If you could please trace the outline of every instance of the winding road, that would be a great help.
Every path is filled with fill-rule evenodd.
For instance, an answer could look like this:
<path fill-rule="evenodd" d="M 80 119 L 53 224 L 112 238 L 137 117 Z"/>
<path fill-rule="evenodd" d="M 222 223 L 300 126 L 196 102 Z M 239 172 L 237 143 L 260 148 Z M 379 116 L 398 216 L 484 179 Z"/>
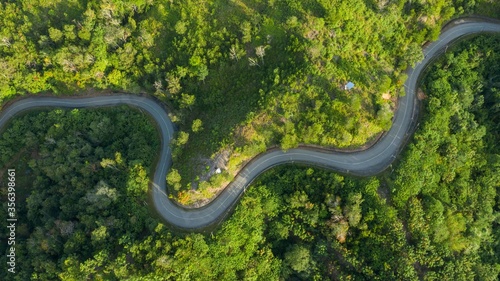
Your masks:
<path fill-rule="evenodd" d="M 314 148 L 302 147 L 289 150 L 285 152 L 277 149 L 271 150 L 257 156 L 243 168 L 231 183 L 209 205 L 196 209 L 185 209 L 170 200 L 166 194 L 166 176 L 171 164 L 171 155 L 169 145 L 174 129 L 166 111 L 154 101 L 144 97 L 122 94 L 107 96 L 80 98 L 34 97 L 18 100 L 3 110 L 0 115 L 0 129 L 13 117 L 20 112 L 41 107 L 74 108 L 109 106 L 125 104 L 137 107 L 147 112 L 156 120 L 161 137 L 161 146 L 160 155 L 152 183 L 151 195 L 157 212 L 169 223 L 179 228 L 186 229 L 197 229 L 205 227 L 220 221 L 231 209 L 252 181 L 263 172 L 275 166 L 287 163 L 302 163 L 320 166 L 335 170 L 363 176 L 373 175 L 382 171 L 390 165 L 402 149 L 406 141 L 413 130 L 418 109 L 416 95 L 418 79 L 431 60 L 439 55 L 448 45 L 462 36 L 484 32 L 500 32 L 500 24 L 479 20 L 460 19 L 455 21 L 450 27 L 443 31 L 438 40 L 428 45 L 424 50 L 425 58 L 408 72 L 408 78 L 405 84 L 406 95 L 400 98 L 391 129 L 375 144 L 368 149 L 356 152 L 335 152 Z"/>

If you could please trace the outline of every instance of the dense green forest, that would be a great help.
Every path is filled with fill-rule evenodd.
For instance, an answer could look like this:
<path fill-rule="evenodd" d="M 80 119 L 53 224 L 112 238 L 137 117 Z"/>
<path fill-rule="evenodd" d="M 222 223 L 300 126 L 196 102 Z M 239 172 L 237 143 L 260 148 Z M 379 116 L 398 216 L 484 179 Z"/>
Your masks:
<path fill-rule="evenodd" d="M 366 179 L 354 178 L 311 167 L 285 166 L 266 172 L 244 195 L 231 216 L 218 228 L 207 233 L 175 233 L 153 217 L 147 206 L 147 178 L 158 147 L 158 137 L 148 118 L 125 107 L 115 109 L 36 112 L 15 119 L 0 140 L 2 167 L 14 165 L 31 190 L 25 190 L 26 204 L 20 205 L 24 223 L 19 229 L 19 272 L 13 276 L 2 270 L 0 279 L 29 280 L 280 280 L 497 280 L 500 270 L 500 229 L 498 220 L 500 184 L 499 110 L 500 94 L 500 36 L 473 37 L 451 49 L 429 69 L 423 81 L 423 116 L 413 140 L 397 162 L 383 175 Z M 5 255 L 1 255 L 0 262 L 5 263 Z"/>
<path fill-rule="evenodd" d="M 17 228 L 17 280 L 53 280 L 66 263 L 70 264 L 74 260 L 86 260 L 95 257 L 99 252 L 102 259 L 112 254 L 114 248 L 124 241 L 142 236 L 145 228 L 158 223 L 145 206 L 150 174 L 153 170 L 160 141 L 159 136 L 151 120 L 142 113 L 125 106 L 111 109 L 58 110 L 35 112 L 16 118 L 2 134 L 0 141 L 0 178 L 2 186 L 7 186 L 7 169 L 17 169 L 16 205 L 19 221 Z M 1 253 L 6 252 L 7 244 L 2 242 Z M 3 210 L 7 211 L 7 200 L 2 200 Z M 1 217 L 6 222 L 7 214 L 2 210 Z M 2 198 L 6 197 L 7 190 L 2 188 Z M 5 274 L 0 280 L 8 280 Z M 4 254 L 1 260 L 6 264 Z"/>
<path fill-rule="evenodd" d="M 169 105 L 180 130 L 174 145 L 174 173 L 180 181 L 176 185 L 180 201 L 187 204 L 211 197 L 220 186 L 215 184 L 231 177 L 247 160 L 274 144 L 290 149 L 300 142 L 347 148 L 363 145 L 389 127 L 395 104 L 406 76 L 404 70 L 422 56 L 421 44 L 436 38 L 443 23 L 453 17 L 478 11 L 496 16 L 500 10 L 496 1 L 434 0 L 430 1 L 340 0 L 268 0 L 159 1 L 155 0 L 46 0 L 24 0 L 0 2 L 0 101 L 7 101 L 22 95 L 48 92 L 56 94 L 94 94 L 106 89 L 151 93 Z M 225 168 L 224 179 L 209 179 L 216 165 Z M 357 86 L 350 91 L 344 91 L 343 86 L 350 80 Z"/>

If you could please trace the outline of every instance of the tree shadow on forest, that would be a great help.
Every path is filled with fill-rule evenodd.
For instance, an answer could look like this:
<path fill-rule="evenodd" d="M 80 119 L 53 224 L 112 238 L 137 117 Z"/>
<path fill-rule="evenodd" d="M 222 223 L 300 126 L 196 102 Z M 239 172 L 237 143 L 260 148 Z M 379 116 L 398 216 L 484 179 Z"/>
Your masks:
<path fill-rule="evenodd" d="M 37 42 L 41 35 L 49 35 L 47 26 L 61 30 L 64 30 L 64 25 L 73 25 L 77 22 L 82 21 L 81 17 L 87 6 L 87 1 L 63 1 L 50 5 L 45 6 L 39 5 L 36 8 L 29 6 L 24 7 L 23 12 L 29 20 L 27 22 L 31 23 L 30 30 L 30 35 L 34 40 L 32 41 Z"/>
<path fill-rule="evenodd" d="M 241 22 L 247 21 L 256 23 L 261 29 L 254 34 L 251 42 L 242 44 L 246 54 L 237 60 L 230 60 L 229 55 L 231 43 L 220 47 L 220 51 L 225 55 L 221 62 L 216 65 L 209 67 L 209 74 L 206 80 L 185 87 L 187 92 L 197 92 L 197 100 L 198 106 L 192 112 L 190 120 L 198 118 L 204 120 L 204 131 L 191 139 L 187 146 L 186 151 L 195 150 L 207 155 L 211 155 L 219 150 L 222 144 L 229 140 L 231 133 L 238 125 L 247 120 L 247 116 L 261 109 L 260 102 L 274 89 L 274 80 L 277 73 L 282 77 L 304 68 L 306 62 L 302 53 L 287 48 L 291 43 L 291 37 L 302 38 L 301 34 L 288 31 L 282 25 L 286 17 L 275 9 L 266 9 L 265 5 L 252 1 L 238 1 L 234 5 L 224 0 L 219 2 L 227 2 L 227 6 L 222 7 L 221 16 L 230 12 L 231 16 L 239 18 Z M 256 56 L 256 47 L 269 45 L 262 60 Z M 251 66 L 248 59 L 256 58 L 259 65 Z M 239 26 L 232 25 L 234 29 L 239 33 Z M 290 16 L 300 13 L 292 10 Z M 249 11 L 258 11 L 258 13 L 249 13 Z M 256 14 L 255 18 L 249 15 Z M 215 17 L 219 16 L 216 11 Z"/>

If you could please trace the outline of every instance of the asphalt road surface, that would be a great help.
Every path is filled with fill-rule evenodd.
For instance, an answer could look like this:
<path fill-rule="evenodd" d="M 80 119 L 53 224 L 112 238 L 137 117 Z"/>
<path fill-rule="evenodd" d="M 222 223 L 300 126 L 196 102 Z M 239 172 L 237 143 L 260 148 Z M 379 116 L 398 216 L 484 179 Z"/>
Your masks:
<path fill-rule="evenodd" d="M 367 176 L 376 174 L 387 168 L 393 161 L 404 146 L 409 136 L 413 132 L 418 111 L 416 94 L 419 77 L 430 61 L 446 50 L 448 45 L 462 36 L 484 32 L 500 32 L 500 24 L 479 20 L 462 19 L 455 22 L 443 31 L 438 40 L 427 46 L 424 50 L 425 58 L 408 72 L 408 78 L 405 84 L 406 95 L 400 98 L 391 129 L 375 144 L 368 149 L 356 152 L 336 152 L 314 148 L 302 147 L 285 152 L 277 149 L 270 150 L 256 157 L 244 167 L 231 183 L 208 205 L 198 209 L 185 209 L 170 200 L 166 194 L 166 176 L 171 164 L 171 155 L 169 145 L 174 131 L 173 126 L 167 114 L 160 105 L 148 98 L 124 94 L 83 98 L 34 97 L 19 100 L 3 110 L 0 115 L 0 129 L 4 126 L 9 119 L 20 112 L 41 107 L 74 108 L 109 106 L 125 104 L 140 108 L 147 112 L 156 120 L 161 136 L 161 148 L 160 155 L 152 183 L 152 198 L 157 212 L 169 223 L 179 228 L 186 229 L 199 229 L 210 225 L 218 221 L 226 215 L 252 181 L 264 171 L 275 166 L 287 163 L 303 163 L 327 168 L 356 175 Z"/>

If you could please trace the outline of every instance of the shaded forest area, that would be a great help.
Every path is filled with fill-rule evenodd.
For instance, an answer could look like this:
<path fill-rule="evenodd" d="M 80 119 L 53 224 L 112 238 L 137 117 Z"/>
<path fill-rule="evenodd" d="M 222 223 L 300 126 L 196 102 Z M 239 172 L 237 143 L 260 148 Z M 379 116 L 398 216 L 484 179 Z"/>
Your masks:
<path fill-rule="evenodd" d="M 436 38 L 443 23 L 453 17 L 478 11 L 498 15 L 498 5 L 488 0 L 472 1 L 454 0 L 412 1 L 358 0 L 352 1 L 310 0 L 306 1 L 222 0 L 211 1 L 97 0 L 53 0 L 45 1 L 30 0 L 1 2 L 0 10 L 0 101 L 6 101 L 21 95 L 44 92 L 57 94 L 93 93 L 103 90 L 152 93 L 173 108 L 172 118 L 180 128 L 174 144 L 174 169 L 170 179 L 181 203 L 189 204 L 209 198 L 249 159 L 273 145 L 291 148 L 302 142 L 345 148 L 363 145 L 389 127 L 395 104 L 406 76 L 404 70 L 422 56 L 421 44 Z M 222 167 L 227 171 L 215 178 L 210 178 L 216 157 L 223 155 Z M 352 80 L 356 86 L 352 91 L 343 91 L 343 84 Z"/>
<path fill-rule="evenodd" d="M 149 180 L 153 170 L 160 141 L 157 131 L 149 117 L 129 107 L 123 106 L 106 109 L 88 109 L 37 111 L 15 118 L 7 128 L 3 130 L 0 140 L 0 177 L 2 186 L 7 186 L 6 169 L 16 168 L 16 203 L 18 223 L 16 236 L 17 270 L 16 280 L 54 280 L 62 268 L 59 259 L 64 256 L 68 264 L 75 260 L 94 259 L 99 251 L 101 259 L 112 252 L 128 236 L 141 237 L 147 227 L 158 223 L 147 207 Z M 2 243 L 0 252 L 5 253 L 8 247 L 6 243 Z M 1 217 L 5 222 L 8 214 L 2 210 Z M 7 200 L 2 200 L 3 210 L 7 209 Z M 6 198 L 7 190 L 2 188 L 2 198 Z M 2 275 L 1 280 L 10 280 L 8 275 Z M 7 234 L 2 230 L 2 236 Z M 5 264 L 5 254 L 2 258 Z"/>
<path fill-rule="evenodd" d="M 498 224 L 500 179 L 499 115 L 500 87 L 500 37 L 487 35 L 469 39 L 451 49 L 431 67 L 423 82 L 423 90 L 426 95 L 422 120 L 413 140 L 392 170 L 380 176 L 364 179 L 348 177 L 315 168 L 296 166 L 285 166 L 271 170 L 258 179 L 242 198 L 233 214 L 217 229 L 210 233 L 175 233 L 152 217 L 144 203 L 151 163 L 158 148 L 157 135 L 146 117 L 129 109 L 55 111 L 34 113 L 16 119 L 0 138 L 0 151 L 10 154 L 0 160 L 5 163 L 21 150 L 16 170 L 29 173 L 26 178 L 33 178 L 33 189 L 22 208 L 24 223 L 19 232 L 19 271 L 14 280 L 259 280 L 497 280 L 500 270 L 500 228 Z M 110 123 L 116 124 L 114 131 L 102 130 Z M 2 270 L 1 280 L 12 277 Z M 0 261 L 6 264 L 4 254 Z"/>

